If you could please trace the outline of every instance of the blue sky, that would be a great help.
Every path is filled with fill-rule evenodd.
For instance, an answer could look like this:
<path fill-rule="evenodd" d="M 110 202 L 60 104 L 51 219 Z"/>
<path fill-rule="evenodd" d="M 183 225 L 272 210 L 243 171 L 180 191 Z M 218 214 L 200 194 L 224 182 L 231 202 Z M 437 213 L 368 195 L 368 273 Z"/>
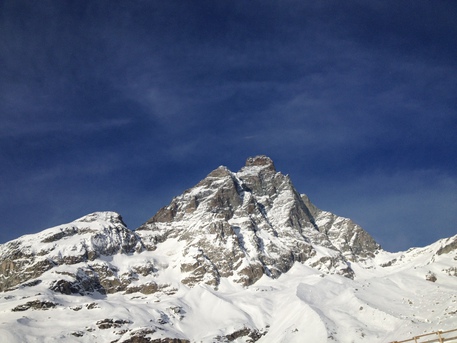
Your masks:
<path fill-rule="evenodd" d="M 297 190 L 308 195 L 318 207 L 355 220 L 387 250 L 395 251 L 428 244 L 457 233 L 457 3 L 453 1 L 143 1 L 38 1 L 4 0 L 0 5 L 0 242 L 67 222 L 94 211 L 113 210 L 121 213 L 130 229 L 138 227 L 158 210 L 221 164 L 237 172 L 249 156 L 264 154 L 272 157 L 278 170 L 290 175 Z"/>

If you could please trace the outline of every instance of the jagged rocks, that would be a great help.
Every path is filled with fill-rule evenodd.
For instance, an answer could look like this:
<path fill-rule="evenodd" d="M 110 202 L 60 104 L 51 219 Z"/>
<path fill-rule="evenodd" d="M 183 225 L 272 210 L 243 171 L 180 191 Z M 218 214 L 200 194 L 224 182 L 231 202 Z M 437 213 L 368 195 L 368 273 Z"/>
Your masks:
<path fill-rule="evenodd" d="M 432 282 L 436 282 L 437 280 L 436 274 L 430 271 L 426 274 L 425 279 L 428 281 Z"/>
<path fill-rule="evenodd" d="M 348 218 L 343 218 L 329 212 L 314 209 L 313 211 L 316 224 L 318 227 L 320 232 L 324 233 L 338 250 L 342 252 L 343 256 L 350 261 L 362 261 L 368 258 L 374 257 L 377 251 L 379 251 L 380 247 L 369 234 L 358 225 Z"/>
<path fill-rule="evenodd" d="M 155 293 L 158 289 L 158 285 L 153 281 L 149 281 L 144 283 L 134 284 L 138 279 L 133 270 L 138 270 L 143 272 L 146 277 L 148 270 L 154 270 L 149 263 L 146 266 L 134 268 L 131 272 L 119 275 L 117 268 L 106 263 L 97 263 L 93 264 L 88 264 L 82 268 L 78 268 L 74 274 L 66 272 L 67 279 L 59 279 L 54 281 L 50 287 L 51 290 L 57 292 L 68 295 L 73 294 L 78 294 L 82 295 L 90 293 L 97 292 L 104 295 L 119 292 L 123 292 L 129 294 L 138 292 L 144 294 L 150 294 Z"/>
<path fill-rule="evenodd" d="M 246 327 L 224 336 L 228 342 L 232 342 L 241 337 L 247 337 L 246 342 L 249 343 L 253 343 L 257 341 L 263 336 L 266 334 L 266 331 L 262 332 L 258 330 L 254 330 Z"/>
<path fill-rule="evenodd" d="M 246 286 L 254 283 L 264 274 L 271 277 L 276 277 L 288 271 L 295 262 L 306 263 L 327 273 L 335 273 L 353 278 L 353 273 L 349 262 L 372 257 L 380 247 L 364 230 L 351 221 L 317 209 L 306 196 L 298 194 L 289 177 L 277 172 L 271 159 L 264 155 L 247 159 L 245 166 L 236 174 L 222 166 L 214 170 L 194 187 L 185 191 L 182 195 L 175 197 L 169 205 L 163 208 L 159 212 L 136 231 L 151 251 L 168 239 L 174 238 L 185 242 L 180 269 L 185 275 L 181 282 L 191 286 L 201 282 L 217 287 L 221 277 L 227 277 Z M 324 247 L 317 250 L 316 246 Z"/>
<path fill-rule="evenodd" d="M 457 235 L 446 240 L 445 244 L 437 251 L 437 255 L 440 255 L 449 253 L 457 250 Z"/>
<path fill-rule="evenodd" d="M 105 273 L 105 278 L 101 278 L 94 268 L 90 266 L 83 268 L 78 268 L 74 275 L 71 274 L 67 276 L 73 277 L 73 282 L 65 279 L 56 280 L 50 287 L 51 290 L 64 294 L 79 294 L 81 295 L 89 293 L 97 292 L 101 294 L 107 294 L 107 291 L 112 290 L 112 288 L 107 287 L 107 284 L 112 285 L 112 280 L 108 279 Z M 104 286 L 102 282 L 105 284 Z"/>
<path fill-rule="evenodd" d="M 0 267 L 0 291 L 7 291 L 24 282 L 38 277 L 55 266 L 53 262 L 45 258 L 36 258 L 32 255 L 16 249 L 10 256 L 6 256 L 2 261 Z"/>
<path fill-rule="evenodd" d="M 446 275 L 457 277 L 457 267 L 451 267 L 449 268 L 443 269 L 444 272 L 448 274 Z"/>
<path fill-rule="evenodd" d="M 354 271 L 348 266 L 346 262 L 342 257 L 337 255 L 332 257 L 330 256 L 325 256 L 321 258 L 315 262 L 311 264 L 311 267 L 315 268 L 323 272 L 331 274 L 330 273 L 334 270 L 338 271 L 336 273 L 351 279 L 353 279 L 355 275 Z"/>
<path fill-rule="evenodd" d="M 127 319 L 128 320 L 118 319 L 112 319 L 108 318 L 96 322 L 97 327 L 100 329 L 105 330 L 103 329 L 117 328 L 121 327 L 123 325 L 132 323 L 132 321 Z"/>
<path fill-rule="evenodd" d="M 149 328 L 141 328 L 128 333 L 129 334 L 123 336 L 126 338 L 124 338 L 114 342 L 121 343 L 148 343 L 152 342 L 152 340 L 149 336 L 155 333 L 156 331 L 155 329 Z"/>
<path fill-rule="evenodd" d="M 112 212 L 101 212 L 88 215 L 68 224 L 45 230 L 38 234 L 25 236 L 19 239 L 10 242 L 0 247 L 0 290 L 5 291 L 25 281 L 39 277 L 44 273 L 60 265 L 74 265 L 94 261 L 102 256 L 111 256 L 117 254 L 127 254 L 140 251 L 144 248 L 139 237 L 125 226 L 119 214 Z M 107 290 L 116 286 L 103 285 Z"/>
<path fill-rule="evenodd" d="M 245 267 L 238 272 L 238 277 L 235 281 L 242 284 L 246 286 L 253 284 L 263 276 L 265 272 L 265 269 L 263 265 L 259 263 L 255 264 L 251 264 Z"/>
<path fill-rule="evenodd" d="M 217 268 L 213 264 L 211 260 L 206 256 L 202 250 L 199 250 L 196 254 L 192 256 L 192 262 L 186 263 L 181 263 L 180 269 L 183 274 L 191 274 L 188 276 L 183 278 L 181 282 L 191 287 L 199 283 L 205 283 L 216 287 L 219 283 L 219 276 Z"/>
<path fill-rule="evenodd" d="M 91 303 L 86 305 L 86 308 L 89 310 L 95 309 L 100 307 L 99 306 L 97 303 L 93 302 Z"/>
<path fill-rule="evenodd" d="M 54 308 L 59 304 L 53 303 L 55 302 L 47 301 L 33 300 L 21 305 L 17 306 L 11 310 L 14 312 L 25 311 L 30 309 L 41 310 L 47 310 L 53 308 Z"/>
<path fill-rule="evenodd" d="M 190 343 L 190 341 L 186 339 L 180 338 L 154 338 L 150 337 L 158 330 L 151 328 L 140 328 L 128 332 L 120 339 L 113 342 L 114 343 Z"/>
<path fill-rule="evenodd" d="M 57 280 L 51 285 L 50 289 L 53 291 L 68 295 L 78 293 L 79 293 L 86 291 L 78 287 L 73 283 L 66 280 Z"/>
<path fill-rule="evenodd" d="M 159 289 L 157 283 L 153 282 L 147 282 L 149 283 L 128 286 L 125 290 L 125 294 L 129 294 L 138 292 L 146 295 L 148 294 L 152 294 L 158 291 Z"/>

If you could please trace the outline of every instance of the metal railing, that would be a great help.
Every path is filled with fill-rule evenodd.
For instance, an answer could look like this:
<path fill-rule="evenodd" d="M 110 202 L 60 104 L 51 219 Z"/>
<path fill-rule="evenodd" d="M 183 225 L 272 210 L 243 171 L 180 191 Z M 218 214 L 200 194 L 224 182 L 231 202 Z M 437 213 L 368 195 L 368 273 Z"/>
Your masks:
<path fill-rule="evenodd" d="M 405 343 L 409 342 L 420 343 L 432 343 L 457 342 L 457 328 L 452 330 L 444 331 L 438 331 L 421 335 L 415 336 L 409 339 L 400 341 L 394 341 L 390 343 Z"/>

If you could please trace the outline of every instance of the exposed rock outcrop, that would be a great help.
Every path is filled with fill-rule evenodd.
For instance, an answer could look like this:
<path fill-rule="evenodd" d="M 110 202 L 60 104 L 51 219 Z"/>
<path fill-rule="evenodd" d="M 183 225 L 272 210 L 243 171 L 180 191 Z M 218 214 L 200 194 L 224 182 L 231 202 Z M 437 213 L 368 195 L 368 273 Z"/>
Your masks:
<path fill-rule="evenodd" d="M 98 212 L 83 217 L 71 223 L 59 226 L 45 230 L 35 235 L 28 235 L 7 243 L 0 248 L 0 291 L 5 291 L 25 281 L 37 278 L 45 272 L 60 265 L 74 265 L 94 261 L 102 256 L 111 256 L 117 254 L 127 254 L 142 251 L 144 247 L 139 237 L 125 226 L 119 214 L 112 212 Z M 103 271 L 99 268 L 98 273 L 102 275 Z M 96 262 L 92 267 L 96 269 Z"/>
<path fill-rule="evenodd" d="M 221 277 L 228 277 L 245 285 L 253 284 L 264 274 L 274 278 L 288 271 L 295 262 L 305 263 L 326 273 L 337 273 L 350 277 L 354 277 L 349 262 L 372 257 L 380 248 L 370 235 L 353 222 L 316 208 L 305 195 L 299 195 L 288 176 L 276 171 L 273 161 L 264 155 L 247 159 L 245 166 L 236 174 L 222 166 L 213 171 L 195 186 L 176 198 L 136 231 L 141 237 L 144 243 L 151 251 L 160 243 L 173 237 L 185 242 L 185 247 L 182 252 L 184 259 L 180 267 L 182 272 L 187 274 L 182 281 L 191 286 L 201 282 L 217 287 Z M 316 246 L 324 247 L 317 251 Z"/>

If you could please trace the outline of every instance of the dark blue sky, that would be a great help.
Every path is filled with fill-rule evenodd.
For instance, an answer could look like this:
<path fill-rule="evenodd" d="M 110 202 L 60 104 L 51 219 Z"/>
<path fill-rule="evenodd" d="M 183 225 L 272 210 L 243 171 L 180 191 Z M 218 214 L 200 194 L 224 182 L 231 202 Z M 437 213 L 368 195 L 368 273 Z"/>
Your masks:
<path fill-rule="evenodd" d="M 428 244 L 457 232 L 457 1 L 443 1 L 96 1 L 35 1 L 5 0 L 0 3 L 0 243 L 101 210 L 113 210 L 121 213 L 132 230 L 220 165 L 239 171 L 247 157 L 261 153 L 271 157 L 280 171 L 290 175 L 299 192 L 306 193 L 318 207 L 352 219 L 366 229 L 386 250 L 395 251 Z"/>

